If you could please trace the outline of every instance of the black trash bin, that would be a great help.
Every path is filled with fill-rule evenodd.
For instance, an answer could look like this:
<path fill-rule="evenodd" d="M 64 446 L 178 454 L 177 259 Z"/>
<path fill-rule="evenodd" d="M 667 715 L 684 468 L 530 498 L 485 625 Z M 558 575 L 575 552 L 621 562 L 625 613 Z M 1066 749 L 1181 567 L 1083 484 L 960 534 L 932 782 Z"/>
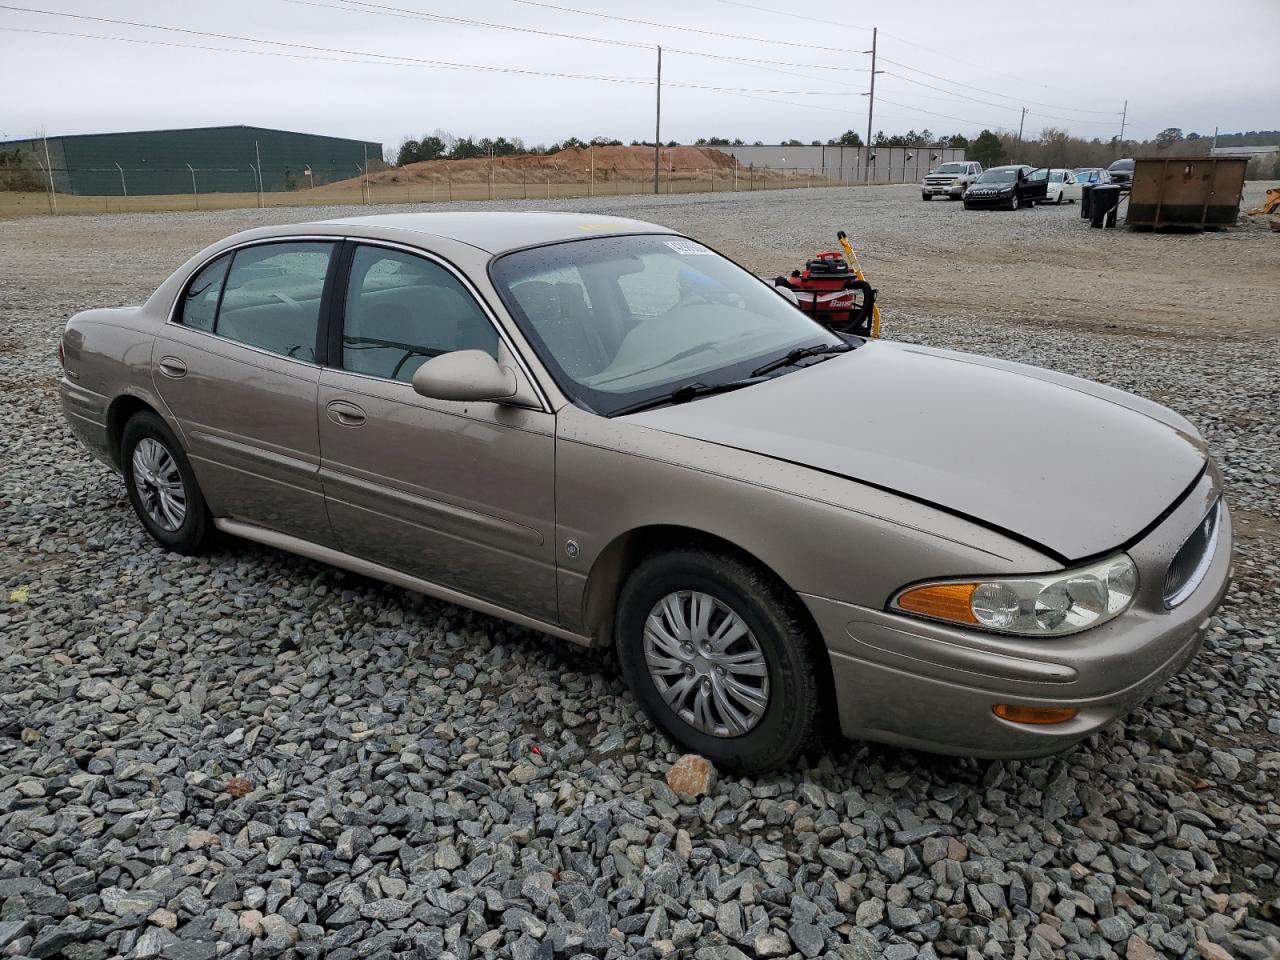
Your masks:
<path fill-rule="evenodd" d="M 1094 186 L 1090 196 L 1090 224 L 1092 228 L 1114 227 L 1116 225 L 1117 209 L 1121 194 L 1121 186 L 1117 184 L 1099 184 Z"/>
<path fill-rule="evenodd" d="M 1090 219 L 1090 214 L 1091 192 L 1096 184 L 1092 183 L 1084 183 L 1081 188 L 1080 213 L 1080 217 L 1084 219 Z"/>

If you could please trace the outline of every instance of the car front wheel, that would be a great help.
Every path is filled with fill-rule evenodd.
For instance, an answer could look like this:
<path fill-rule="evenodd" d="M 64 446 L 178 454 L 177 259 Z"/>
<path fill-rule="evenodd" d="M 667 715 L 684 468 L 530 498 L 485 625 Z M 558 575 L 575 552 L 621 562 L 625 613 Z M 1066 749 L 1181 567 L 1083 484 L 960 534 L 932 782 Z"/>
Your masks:
<path fill-rule="evenodd" d="M 792 762 L 814 738 L 819 707 L 818 670 L 814 642 L 795 597 L 772 575 L 732 555 L 690 548 L 654 555 L 643 561 L 626 582 L 619 600 L 615 633 L 621 666 L 629 687 L 653 723 L 681 747 L 705 756 L 722 769 L 745 774 L 761 773 Z"/>
<path fill-rule="evenodd" d="M 1011 196 L 1009 203 L 1009 210 L 1016 210 L 1019 208 L 1020 202 L 1019 198 L 1016 193 Z"/>
<path fill-rule="evenodd" d="M 212 532 L 212 521 L 190 465 L 178 442 L 163 420 L 153 412 L 141 412 L 131 418 L 125 426 L 121 439 L 121 455 L 124 477 L 130 501 L 141 523 L 151 537 L 167 549 L 183 554 L 196 554 L 206 545 Z"/>
<path fill-rule="evenodd" d="M 932 195 L 928 193 L 922 193 L 922 201 L 928 202 L 932 200 Z"/>

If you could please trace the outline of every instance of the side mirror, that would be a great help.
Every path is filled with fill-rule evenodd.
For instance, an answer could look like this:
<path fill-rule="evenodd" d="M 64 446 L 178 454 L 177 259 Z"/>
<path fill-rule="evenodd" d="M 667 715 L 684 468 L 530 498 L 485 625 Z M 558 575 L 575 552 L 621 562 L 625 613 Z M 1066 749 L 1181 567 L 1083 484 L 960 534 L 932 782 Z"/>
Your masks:
<path fill-rule="evenodd" d="M 414 391 L 425 397 L 438 400 L 478 402 L 507 400 L 517 395 L 518 383 L 514 371 L 501 365 L 486 352 L 481 350 L 461 350 L 447 353 L 431 358 L 420 366 L 411 378 Z"/>

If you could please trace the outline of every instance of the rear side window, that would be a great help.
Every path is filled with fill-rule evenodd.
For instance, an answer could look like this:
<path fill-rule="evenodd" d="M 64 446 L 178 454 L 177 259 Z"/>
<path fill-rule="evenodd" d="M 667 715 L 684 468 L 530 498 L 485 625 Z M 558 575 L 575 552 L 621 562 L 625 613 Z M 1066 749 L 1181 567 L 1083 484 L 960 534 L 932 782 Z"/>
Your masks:
<path fill-rule="evenodd" d="M 344 314 L 342 340 L 342 365 L 345 370 L 407 382 L 427 359 L 450 351 L 478 349 L 497 357 L 498 334 L 486 314 L 454 275 L 437 263 L 411 254 L 370 246 L 358 246 L 352 259 Z"/>
<path fill-rule="evenodd" d="M 228 253 L 205 266 L 193 279 L 189 285 L 181 307 L 180 321 L 183 325 L 207 332 L 213 332 L 216 312 L 231 257 Z"/>
<path fill-rule="evenodd" d="M 226 279 L 214 331 L 218 335 L 243 344 L 295 359 L 314 362 L 322 296 L 334 246 L 331 242 L 298 241 L 267 244 L 236 250 Z"/>

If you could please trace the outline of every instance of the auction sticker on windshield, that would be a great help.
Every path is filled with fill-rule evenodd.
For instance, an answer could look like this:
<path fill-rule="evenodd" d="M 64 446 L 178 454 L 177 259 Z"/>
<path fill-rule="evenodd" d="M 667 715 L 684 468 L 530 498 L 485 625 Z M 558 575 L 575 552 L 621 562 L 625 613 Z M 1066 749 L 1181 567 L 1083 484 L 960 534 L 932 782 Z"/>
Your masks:
<path fill-rule="evenodd" d="M 712 251 L 702 245 L 690 240 L 679 238 L 676 239 L 664 241 L 667 246 L 679 254 L 688 255 L 711 255 Z"/>

